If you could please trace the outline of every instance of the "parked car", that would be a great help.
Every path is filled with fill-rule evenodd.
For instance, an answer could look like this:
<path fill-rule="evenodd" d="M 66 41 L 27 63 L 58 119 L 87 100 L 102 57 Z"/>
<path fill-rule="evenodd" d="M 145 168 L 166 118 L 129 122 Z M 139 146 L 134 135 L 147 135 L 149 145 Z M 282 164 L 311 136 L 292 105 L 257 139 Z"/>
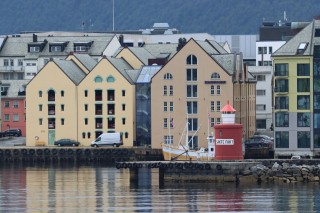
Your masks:
<path fill-rule="evenodd" d="M 250 140 L 245 141 L 245 148 L 271 148 L 272 150 L 273 146 L 273 141 L 265 139 L 261 137 L 253 137 L 249 139 Z"/>
<path fill-rule="evenodd" d="M 70 139 L 61 139 L 56 141 L 55 140 L 54 145 L 59 146 L 79 146 L 80 144 L 80 142 Z"/>
<path fill-rule="evenodd" d="M 22 133 L 20 129 L 9 129 L 3 132 L 3 137 L 7 137 L 12 136 L 19 137 L 23 134 Z"/>

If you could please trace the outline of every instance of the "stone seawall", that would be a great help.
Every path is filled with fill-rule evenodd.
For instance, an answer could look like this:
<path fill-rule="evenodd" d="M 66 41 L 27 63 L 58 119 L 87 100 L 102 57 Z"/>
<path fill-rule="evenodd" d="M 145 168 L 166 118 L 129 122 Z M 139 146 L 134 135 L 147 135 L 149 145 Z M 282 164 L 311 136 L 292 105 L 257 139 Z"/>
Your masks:
<path fill-rule="evenodd" d="M 273 160 L 265 159 L 263 160 L 226 161 L 202 162 L 187 162 L 180 161 L 172 162 L 168 161 L 132 162 L 118 162 L 115 166 L 119 169 L 129 169 L 134 174 L 136 170 L 134 177 L 136 177 L 140 168 L 159 169 L 159 179 L 164 182 L 183 183 L 198 183 L 211 182 L 220 183 L 227 182 L 244 183 L 281 182 L 285 183 L 302 182 L 319 182 L 320 176 L 320 160 Z"/>

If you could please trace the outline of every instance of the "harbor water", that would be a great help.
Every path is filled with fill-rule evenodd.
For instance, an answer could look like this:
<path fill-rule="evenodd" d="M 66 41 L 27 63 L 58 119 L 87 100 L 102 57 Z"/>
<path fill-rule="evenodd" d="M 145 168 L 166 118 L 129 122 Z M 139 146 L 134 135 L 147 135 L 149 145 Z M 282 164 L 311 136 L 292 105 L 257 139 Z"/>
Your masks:
<path fill-rule="evenodd" d="M 36 165 L 9 164 L 0 166 L 0 212 L 130 212 L 320 212 L 320 192 L 318 183 L 265 183 L 259 184 L 255 182 L 248 184 L 223 183 L 219 184 L 209 183 L 188 183 L 180 184 L 170 183 L 159 184 L 159 177 L 158 170 L 143 168 L 139 170 L 139 179 L 134 181 L 130 179 L 130 169 L 117 169 L 111 166 L 95 165 L 62 165 Z"/>

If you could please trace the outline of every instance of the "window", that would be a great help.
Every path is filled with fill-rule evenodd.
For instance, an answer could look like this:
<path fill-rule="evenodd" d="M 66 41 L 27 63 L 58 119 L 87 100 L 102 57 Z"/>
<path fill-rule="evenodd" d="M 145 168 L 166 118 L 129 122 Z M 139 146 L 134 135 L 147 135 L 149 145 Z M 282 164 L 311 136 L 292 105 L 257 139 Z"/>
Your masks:
<path fill-rule="evenodd" d="M 39 97 L 42 97 L 42 91 L 39 91 Z"/>
<path fill-rule="evenodd" d="M 187 85 L 187 97 L 190 97 L 188 98 L 193 97 L 197 97 L 197 85 Z"/>
<path fill-rule="evenodd" d="M 220 95 L 220 85 L 217 85 L 217 95 Z"/>
<path fill-rule="evenodd" d="M 304 113 L 297 113 L 297 126 L 300 127 L 310 127 L 310 113 L 308 112 Z"/>
<path fill-rule="evenodd" d="M 220 112 L 221 107 L 220 102 L 221 101 L 217 101 L 217 112 Z"/>
<path fill-rule="evenodd" d="M 6 67 L 9 66 L 9 60 L 8 59 L 4 59 L 4 63 L 2 64 Z"/>
<path fill-rule="evenodd" d="M 198 119 L 196 118 L 188 118 L 188 130 L 191 131 L 197 131 L 198 127 Z"/>
<path fill-rule="evenodd" d="M 320 133 L 316 132 L 314 132 L 314 148 L 320 148 Z"/>
<path fill-rule="evenodd" d="M 6 100 L 4 102 L 4 108 L 9 108 L 10 106 L 10 101 Z"/>
<path fill-rule="evenodd" d="M 269 49 L 269 54 L 272 54 L 272 46 L 270 46 Z"/>
<path fill-rule="evenodd" d="M 297 54 L 303 54 L 306 49 L 308 45 L 308 42 L 301 42 L 298 47 L 297 50 Z"/>
<path fill-rule="evenodd" d="M 10 59 L 10 66 L 14 66 L 14 60 L 12 59 Z"/>
<path fill-rule="evenodd" d="M 88 97 L 88 90 L 85 90 L 84 92 L 84 96 L 87 97 Z"/>
<path fill-rule="evenodd" d="M 125 97 L 126 93 L 126 91 L 124 90 L 122 90 L 122 96 Z"/>
<path fill-rule="evenodd" d="M 265 81 L 266 80 L 266 76 L 264 75 L 256 75 L 256 80 L 259 81 Z"/>
<path fill-rule="evenodd" d="M 90 140 L 91 136 L 91 133 L 89 132 L 88 131 L 87 136 Z"/>
<path fill-rule="evenodd" d="M 88 125 L 88 118 L 85 118 L 84 121 L 85 125 Z"/>
<path fill-rule="evenodd" d="M 173 112 L 174 110 L 174 106 L 173 102 L 170 102 L 170 112 Z"/>
<path fill-rule="evenodd" d="M 256 95 L 259 96 L 265 96 L 266 94 L 266 90 L 256 90 Z"/>
<path fill-rule="evenodd" d="M 64 91 L 62 89 L 61 93 L 61 97 L 64 97 Z"/>
<path fill-rule="evenodd" d="M 64 104 L 61 104 L 61 111 L 64 111 Z"/>
<path fill-rule="evenodd" d="M 289 67 L 287 63 L 280 63 L 278 64 L 279 63 L 275 64 L 275 76 L 288 76 Z"/>
<path fill-rule="evenodd" d="M 314 113 L 314 122 L 313 120 L 314 124 L 314 128 L 318 128 L 316 129 L 320 128 L 320 113 Z"/>
<path fill-rule="evenodd" d="M 314 97 L 314 109 L 320 109 L 320 94 L 315 94 Z"/>
<path fill-rule="evenodd" d="M 300 110 L 306 109 L 310 109 L 310 97 L 307 95 L 298 95 L 297 98 L 297 109 Z"/>
<path fill-rule="evenodd" d="M 187 69 L 187 81 L 197 81 L 197 69 Z"/>
<path fill-rule="evenodd" d="M 65 122 L 64 118 L 61 118 L 61 125 L 64 125 L 64 120 Z"/>
<path fill-rule="evenodd" d="M 16 100 L 13 101 L 13 106 L 14 108 L 18 108 L 19 106 L 18 101 Z"/>
<path fill-rule="evenodd" d="M 114 82 L 115 82 L 115 78 L 112 76 L 108 76 L 107 78 L 107 82 L 111 83 Z"/>
<path fill-rule="evenodd" d="M 297 64 L 297 75 L 300 76 L 310 76 L 310 64 Z"/>
<path fill-rule="evenodd" d="M 126 118 L 122 118 L 122 123 L 124 126 L 126 122 Z"/>
<path fill-rule="evenodd" d="M 164 112 L 167 112 L 167 102 L 164 102 Z"/>
<path fill-rule="evenodd" d="M 18 59 L 18 66 L 23 66 L 23 59 Z"/>
<path fill-rule="evenodd" d="M 210 118 L 210 127 L 214 127 L 215 123 L 215 119 L 214 118 Z"/>
<path fill-rule="evenodd" d="M 167 88 L 166 84 L 163 88 L 163 95 L 166 96 L 167 96 Z"/>
<path fill-rule="evenodd" d="M 258 54 L 267 54 L 267 47 L 258 47 Z"/>
<path fill-rule="evenodd" d="M 215 123 L 220 124 L 221 122 L 221 118 L 217 118 L 217 122 Z"/>
<path fill-rule="evenodd" d="M 186 64 L 191 65 L 196 65 L 197 63 L 197 57 L 194 55 L 189 55 L 187 58 Z"/>
<path fill-rule="evenodd" d="M 310 79 L 308 78 L 298 78 L 297 81 L 297 92 L 310 92 Z"/>
<path fill-rule="evenodd" d="M 289 127 L 289 113 L 287 112 L 276 112 L 275 115 L 275 126 L 278 127 Z"/>
<path fill-rule="evenodd" d="M 62 52 L 62 46 L 50 46 L 50 52 Z"/>
<path fill-rule="evenodd" d="M 310 131 L 299 131 L 297 132 L 298 144 L 298 148 L 310 148 Z"/>
<path fill-rule="evenodd" d="M 126 105 L 124 104 L 122 104 L 122 111 L 125 111 Z"/>
<path fill-rule="evenodd" d="M 289 107 L 289 97 L 287 96 L 277 96 L 279 97 L 275 97 L 275 109 L 287 109 L 288 111 Z"/>
<path fill-rule="evenodd" d="M 76 52 L 86 52 L 88 48 L 89 47 L 83 46 L 75 46 L 74 49 Z"/>
<path fill-rule="evenodd" d="M 314 37 L 320 37 L 320 29 L 315 29 L 315 33 Z"/>
<path fill-rule="evenodd" d="M 287 94 L 289 86 L 288 85 L 288 79 L 276 79 L 275 82 L 275 89 L 274 87 L 275 92 L 286 92 Z"/>
<path fill-rule="evenodd" d="M 256 107 L 256 111 L 265 111 L 266 109 L 266 105 L 264 104 L 257 104 Z"/>
<path fill-rule="evenodd" d="M 41 118 L 38 119 L 39 125 L 42 125 L 43 123 L 43 119 Z"/>
<path fill-rule="evenodd" d="M 40 47 L 38 46 L 30 46 L 29 48 L 29 52 L 40 52 Z"/>
<path fill-rule="evenodd" d="M 82 137 L 84 140 L 86 133 L 85 132 L 82 132 Z"/>
<path fill-rule="evenodd" d="M 259 129 L 266 129 L 266 119 L 257 119 L 256 122 L 256 128 Z"/>
<path fill-rule="evenodd" d="M 40 105 L 42 104 L 38 105 L 39 111 L 42 111 L 42 105 Z"/>
<path fill-rule="evenodd" d="M 14 122 L 18 122 L 19 120 L 19 115 L 18 114 L 14 114 L 13 116 L 13 120 Z"/>
<path fill-rule="evenodd" d="M 97 83 L 101 83 L 103 80 L 100 76 L 96 76 L 98 77 L 95 77 L 94 81 Z"/>
<path fill-rule="evenodd" d="M 214 101 L 211 101 L 210 104 L 210 109 L 212 112 L 216 109 L 213 108 L 215 108 L 215 104 Z"/>
<path fill-rule="evenodd" d="M 166 118 L 164 118 L 164 128 L 168 128 L 168 119 Z"/>
<path fill-rule="evenodd" d="M 164 137 L 164 143 L 167 144 L 173 144 L 173 137 L 171 134 L 170 136 L 166 135 Z"/>
<path fill-rule="evenodd" d="M 276 148 L 289 148 L 289 132 L 287 131 L 278 131 L 276 132 L 275 133 L 275 140 Z"/>
<path fill-rule="evenodd" d="M 173 78 L 172 75 L 173 74 L 167 73 L 164 75 L 164 79 L 167 80 L 171 80 Z"/>
<path fill-rule="evenodd" d="M 220 77 L 219 73 L 215 72 L 211 74 L 211 79 L 220 79 Z"/>
<path fill-rule="evenodd" d="M 173 96 L 173 87 L 174 86 L 170 85 L 170 96 Z"/>
<path fill-rule="evenodd" d="M 214 95 L 214 85 L 211 85 L 210 92 L 211 95 Z"/>
<path fill-rule="evenodd" d="M 9 114 L 5 114 L 4 117 L 4 121 L 10 121 L 10 115 Z"/>
<path fill-rule="evenodd" d="M 84 110 L 87 111 L 88 111 L 88 104 L 85 104 L 84 106 Z"/>
<path fill-rule="evenodd" d="M 195 101 L 188 101 L 187 104 L 187 108 L 188 114 L 197 114 L 197 107 L 198 109 L 197 105 L 197 102 Z"/>

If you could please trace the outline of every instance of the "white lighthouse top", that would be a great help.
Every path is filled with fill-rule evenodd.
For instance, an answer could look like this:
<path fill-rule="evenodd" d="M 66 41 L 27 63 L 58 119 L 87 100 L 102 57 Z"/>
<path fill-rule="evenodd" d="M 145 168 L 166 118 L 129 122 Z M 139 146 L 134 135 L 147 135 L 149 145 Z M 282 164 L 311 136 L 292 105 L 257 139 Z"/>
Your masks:
<path fill-rule="evenodd" d="M 227 101 L 227 105 L 223 107 L 222 111 L 221 109 L 222 115 L 221 114 L 222 119 L 222 123 L 225 124 L 230 124 L 235 123 L 235 111 L 236 111 L 229 103 L 229 101 Z"/>

